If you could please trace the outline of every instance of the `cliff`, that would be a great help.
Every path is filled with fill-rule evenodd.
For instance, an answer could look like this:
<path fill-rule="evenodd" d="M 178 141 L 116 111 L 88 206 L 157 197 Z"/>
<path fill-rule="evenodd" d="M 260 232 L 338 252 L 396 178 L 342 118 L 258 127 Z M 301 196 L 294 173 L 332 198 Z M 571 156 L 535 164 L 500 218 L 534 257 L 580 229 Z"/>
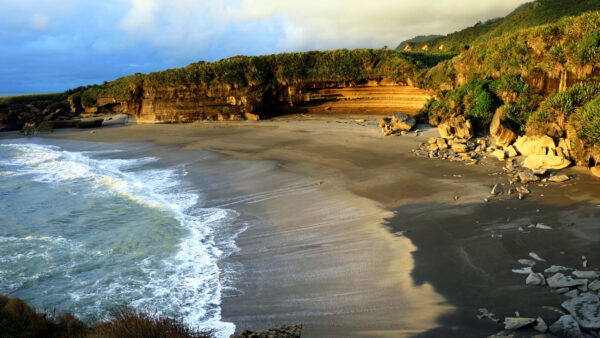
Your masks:
<path fill-rule="evenodd" d="M 140 98 L 124 99 L 109 97 L 98 98 L 96 105 L 83 107 L 87 114 L 104 113 L 125 113 L 135 116 L 139 123 L 181 123 L 202 120 L 234 120 L 266 118 L 272 116 L 294 113 L 378 114 L 383 115 L 398 111 L 404 111 L 415 114 L 421 109 L 430 97 L 425 90 L 386 78 L 380 78 L 367 81 L 339 81 L 298 83 L 282 86 L 260 96 L 256 96 L 256 88 L 208 88 L 204 86 L 181 86 L 153 88 L 142 87 Z"/>

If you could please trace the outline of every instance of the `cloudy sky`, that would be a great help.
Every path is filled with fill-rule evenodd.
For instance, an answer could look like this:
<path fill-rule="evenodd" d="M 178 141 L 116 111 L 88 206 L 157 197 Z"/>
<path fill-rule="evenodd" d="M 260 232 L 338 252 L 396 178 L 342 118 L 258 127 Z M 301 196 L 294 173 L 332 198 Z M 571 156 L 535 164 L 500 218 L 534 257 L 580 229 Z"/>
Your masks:
<path fill-rule="evenodd" d="M 178 0 L 0 0 L 0 93 L 53 92 L 87 84 L 98 83 L 136 72 L 147 72 L 182 66 L 201 60 L 212 61 L 235 55 L 254 55 L 320 49 L 396 46 L 400 42 L 416 35 L 452 32 L 481 20 L 505 15 L 526 0 Z"/>

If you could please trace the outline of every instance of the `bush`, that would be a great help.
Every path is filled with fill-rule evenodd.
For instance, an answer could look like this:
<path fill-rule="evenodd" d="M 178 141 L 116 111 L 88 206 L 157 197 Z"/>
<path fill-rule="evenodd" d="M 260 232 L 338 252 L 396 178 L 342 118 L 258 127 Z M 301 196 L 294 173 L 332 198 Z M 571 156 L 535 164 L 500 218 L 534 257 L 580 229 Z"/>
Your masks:
<path fill-rule="evenodd" d="M 600 144 L 600 95 L 587 104 L 581 109 L 574 113 L 570 121 L 575 128 L 580 138 L 584 140 L 588 144 L 598 147 Z"/>

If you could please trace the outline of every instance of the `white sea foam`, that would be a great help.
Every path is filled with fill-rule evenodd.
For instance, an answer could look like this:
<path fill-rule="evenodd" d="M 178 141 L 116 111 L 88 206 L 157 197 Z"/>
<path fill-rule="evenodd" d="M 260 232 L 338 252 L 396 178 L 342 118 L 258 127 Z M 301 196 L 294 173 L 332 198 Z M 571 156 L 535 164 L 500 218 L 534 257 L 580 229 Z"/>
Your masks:
<path fill-rule="evenodd" d="M 176 310 L 186 323 L 195 327 L 210 328 L 216 331 L 218 336 L 229 337 L 235 330 L 234 324 L 221 321 L 220 306 L 223 288 L 219 263 L 225 254 L 223 250 L 231 251 L 237 249 L 234 241 L 237 233 L 216 243 L 213 230 L 225 222 L 239 216 L 234 211 L 220 208 L 195 208 L 200 198 L 198 193 L 182 188 L 180 178 L 186 175 L 185 171 L 173 169 L 155 169 L 143 170 L 139 168 L 158 159 L 151 157 L 136 159 L 93 159 L 94 154 L 103 152 L 70 152 L 54 146 L 34 144 L 0 144 L 0 146 L 11 152 L 11 157 L 0 160 L 0 168 L 16 175 L 31 175 L 31 179 L 41 183 L 62 185 L 75 184 L 90 184 L 89 194 L 117 194 L 143 205 L 169 214 L 188 232 L 188 236 L 183 239 L 176 254 L 164 260 L 159 272 L 148 259 L 138 263 L 150 279 L 143 287 L 144 291 L 130 290 L 118 280 L 111 283 L 106 291 L 137 294 L 136 298 L 131 299 L 131 305 L 146 309 L 154 308 L 158 313 Z M 7 236 L 0 238 L 0 242 L 31 241 L 46 242 L 56 245 L 71 245 L 76 250 L 78 243 L 70 243 L 62 237 L 25 237 Z M 89 287 L 73 291 L 69 296 L 75 300 L 88 297 Z M 111 252 L 96 251 L 87 254 L 98 256 L 110 255 Z M 24 257 L 6 257 L 6 262 Z M 31 254 L 48 254 L 43 250 Z"/>

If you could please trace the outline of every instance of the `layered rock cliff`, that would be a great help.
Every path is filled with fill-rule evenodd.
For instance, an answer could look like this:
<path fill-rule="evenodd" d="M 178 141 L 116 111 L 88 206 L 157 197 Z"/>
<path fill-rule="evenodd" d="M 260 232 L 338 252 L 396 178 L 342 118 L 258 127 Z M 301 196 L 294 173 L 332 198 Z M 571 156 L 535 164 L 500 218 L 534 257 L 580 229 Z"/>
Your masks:
<path fill-rule="evenodd" d="M 393 112 L 400 111 L 416 114 L 428 100 L 429 96 L 425 90 L 386 78 L 380 78 L 367 81 L 336 81 L 299 83 L 266 90 L 262 88 L 234 88 L 230 87 L 208 88 L 204 86 L 179 86 L 141 89 L 142 95 L 138 98 L 124 100 L 112 97 L 100 97 L 95 106 L 83 106 L 87 114 L 103 113 L 125 113 L 135 116 L 139 123 L 182 123 L 203 120 L 226 120 L 259 119 L 283 114 L 300 113 L 321 114 L 325 113 L 346 114 L 376 114 L 385 115 Z"/>

